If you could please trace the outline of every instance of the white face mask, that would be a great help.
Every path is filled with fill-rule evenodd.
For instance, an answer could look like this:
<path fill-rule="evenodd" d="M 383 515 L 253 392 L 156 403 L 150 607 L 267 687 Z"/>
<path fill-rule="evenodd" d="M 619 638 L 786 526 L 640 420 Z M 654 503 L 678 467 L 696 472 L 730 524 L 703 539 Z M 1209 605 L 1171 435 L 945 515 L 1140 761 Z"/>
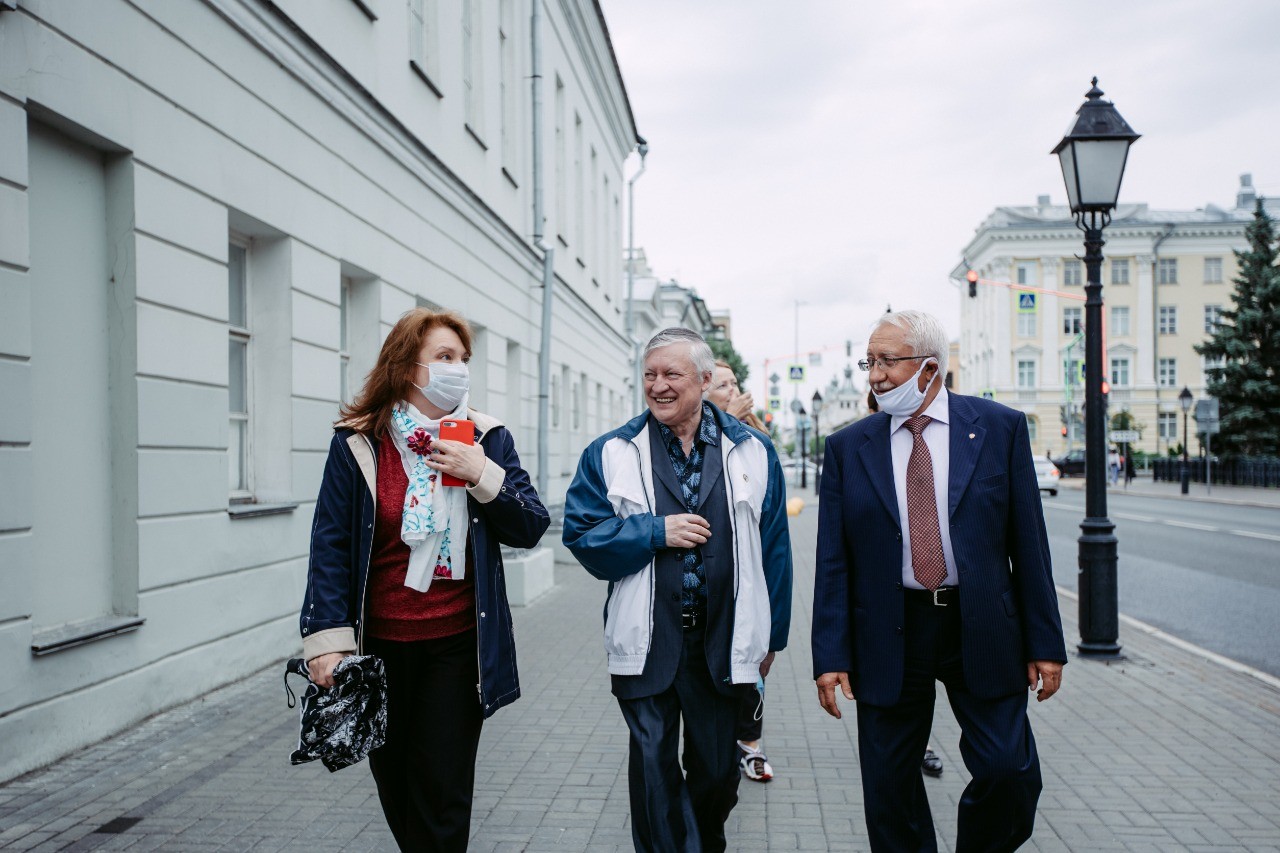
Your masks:
<path fill-rule="evenodd" d="M 937 376 L 937 372 L 922 391 L 918 388 L 918 378 L 930 360 L 936 362 L 932 357 L 923 361 L 911 378 L 882 395 L 873 391 L 879 410 L 893 416 L 912 416 L 921 406 L 933 381 Z"/>
<path fill-rule="evenodd" d="M 430 372 L 429 385 L 418 387 L 425 398 L 435 406 L 448 412 L 453 412 L 469 391 L 469 370 L 467 364 L 462 362 L 435 362 L 426 364 L 416 363 L 428 368 Z"/>

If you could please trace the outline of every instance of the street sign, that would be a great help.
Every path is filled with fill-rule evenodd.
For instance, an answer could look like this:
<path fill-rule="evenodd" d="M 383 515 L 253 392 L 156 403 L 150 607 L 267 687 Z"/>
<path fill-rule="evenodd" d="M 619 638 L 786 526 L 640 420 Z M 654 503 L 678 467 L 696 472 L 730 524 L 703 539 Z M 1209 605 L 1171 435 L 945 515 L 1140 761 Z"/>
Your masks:
<path fill-rule="evenodd" d="M 805 378 L 805 369 L 804 365 L 798 364 L 793 364 L 789 366 L 789 380 L 793 383 L 803 383 Z"/>
<path fill-rule="evenodd" d="M 1115 430 L 1110 433 L 1110 441 L 1113 443 L 1131 443 L 1139 441 L 1140 436 L 1137 430 Z"/>
<path fill-rule="evenodd" d="M 820 352 L 814 352 L 809 354 L 809 365 L 816 367 L 821 366 L 822 357 Z"/>
<path fill-rule="evenodd" d="M 984 389 L 981 393 L 981 398 L 993 400 L 995 399 L 995 393 L 994 389 Z"/>
<path fill-rule="evenodd" d="M 793 399 L 790 407 L 791 411 L 795 413 L 799 413 L 803 407 L 799 399 Z"/>
<path fill-rule="evenodd" d="M 781 392 L 779 387 L 776 383 L 772 383 L 769 388 L 769 396 L 779 396 Z"/>
<path fill-rule="evenodd" d="M 1036 312 L 1036 293 L 1023 292 L 1018 294 L 1018 312 L 1024 314 Z"/>
<path fill-rule="evenodd" d="M 1197 423 L 1197 433 L 1213 435 L 1220 433 L 1219 402 L 1216 398 L 1207 398 L 1196 401 L 1194 416 Z"/>
<path fill-rule="evenodd" d="M 771 396 L 768 401 L 768 410 L 772 412 L 778 412 L 782 411 L 782 402 L 780 397 L 776 396 Z"/>
<path fill-rule="evenodd" d="M 781 377 L 775 372 L 769 376 L 769 382 L 776 385 L 779 382 Z"/>

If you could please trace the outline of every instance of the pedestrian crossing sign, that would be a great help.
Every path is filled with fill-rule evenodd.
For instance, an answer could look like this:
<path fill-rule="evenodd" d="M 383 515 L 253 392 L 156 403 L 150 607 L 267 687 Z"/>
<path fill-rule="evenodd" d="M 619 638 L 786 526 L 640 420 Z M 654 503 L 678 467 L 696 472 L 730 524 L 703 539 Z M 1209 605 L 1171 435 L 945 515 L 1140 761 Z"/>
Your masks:
<path fill-rule="evenodd" d="M 1036 309 L 1036 293 L 1023 292 L 1018 294 L 1018 309 L 1019 313 L 1035 313 Z"/>
<path fill-rule="evenodd" d="M 773 412 L 782 412 L 782 405 L 781 398 L 777 396 L 771 396 L 768 400 L 768 411 Z"/>
<path fill-rule="evenodd" d="M 793 364 L 789 366 L 789 380 L 794 383 L 800 383 L 804 382 L 805 374 L 805 367 L 801 364 Z"/>

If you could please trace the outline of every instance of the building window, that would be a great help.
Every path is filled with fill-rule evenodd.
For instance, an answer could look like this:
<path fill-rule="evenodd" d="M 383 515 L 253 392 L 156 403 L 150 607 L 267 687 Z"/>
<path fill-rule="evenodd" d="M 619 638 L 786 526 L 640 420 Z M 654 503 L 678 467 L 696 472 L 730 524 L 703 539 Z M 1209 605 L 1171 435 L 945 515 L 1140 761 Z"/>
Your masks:
<path fill-rule="evenodd" d="M 1167 305 L 1161 305 L 1158 310 L 1158 330 L 1160 335 L 1172 335 L 1177 334 L 1177 306 Z"/>
<path fill-rule="evenodd" d="M 408 0 L 408 28 L 410 67 L 424 81 L 437 97 L 444 97 L 440 86 L 438 35 L 438 19 L 437 0 Z"/>
<path fill-rule="evenodd" d="M 229 341 L 228 384 L 230 429 L 228 451 L 230 496 L 234 499 L 248 499 L 252 495 L 250 432 L 250 375 L 251 341 L 248 275 L 248 243 L 236 241 L 229 244 L 228 271 L 228 321 Z"/>
<path fill-rule="evenodd" d="M 560 427 L 560 415 L 561 407 L 559 378 L 553 374 L 550 379 L 550 387 L 549 392 L 551 408 L 551 415 L 552 427 Z"/>
<path fill-rule="evenodd" d="M 565 85 L 557 74 L 555 80 L 555 118 L 555 228 L 563 243 L 567 245 L 568 220 L 566 201 L 566 180 L 565 97 Z"/>
<path fill-rule="evenodd" d="M 1064 285 L 1082 285 L 1082 264 L 1081 260 L 1071 259 L 1064 261 L 1063 267 L 1063 281 Z"/>
<path fill-rule="evenodd" d="M 462 0 L 462 78 L 464 117 L 466 126 L 477 140 L 483 145 L 484 126 L 483 117 L 483 38 L 480 24 L 481 4 L 475 0 Z"/>
<path fill-rule="evenodd" d="M 1207 333 L 1212 333 L 1216 331 L 1220 324 L 1220 319 L 1222 308 L 1221 304 L 1208 304 L 1204 306 L 1204 331 Z"/>
<path fill-rule="evenodd" d="M 516 162 L 517 116 L 516 105 L 518 101 L 514 36 L 515 30 L 512 0 L 499 0 L 499 104 L 501 124 L 500 135 L 500 145 L 503 169 L 510 180 L 515 183 Z"/>
<path fill-rule="evenodd" d="M 1208 356 L 1201 356 L 1202 374 L 1202 385 L 1207 387 L 1211 381 L 1219 377 L 1221 370 L 1225 368 L 1226 364 L 1225 357 L 1219 356 L 1214 357 Z"/>
<path fill-rule="evenodd" d="M 1209 284 L 1218 284 L 1223 282 L 1223 266 L 1221 257 L 1206 257 L 1204 260 L 1204 283 Z"/>
<path fill-rule="evenodd" d="M 1162 387 L 1177 387 L 1177 377 L 1176 358 L 1159 358 L 1158 363 L 1158 384 Z"/>
<path fill-rule="evenodd" d="M 1157 275 L 1157 284 L 1177 284 L 1177 258 L 1161 258 L 1158 260 Z"/>
<path fill-rule="evenodd" d="M 1033 360 L 1019 360 L 1017 363 L 1017 384 L 1019 388 L 1027 389 L 1036 387 L 1036 362 Z"/>
<path fill-rule="evenodd" d="M 581 422 L 582 394 L 580 383 L 574 383 L 571 390 L 571 404 L 572 430 L 579 431 L 582 426 Z"/>
<path fill-rule="evenodd" d="M 1076 359 L 1068 359 L 1064 361 L 1064 378 L 1067 385 L 1075 386 L 1083 383 L 1083 363 Z"/>
<path fill-rule="evenodd" d="M 1081 333 L 1083 326 L 1083 308 L 1077 307 L 1068 307 L 1063 309 L 1063 333 L 1073 335 Z"/>
<path fill-rule="evenodd" d="M 352 282 L 349 277 L 343 276 L 340 283 L 339 306 L 339 382 L 340 402 L 344 404 L 351 402 L 349 381 L 350 367 L 350 314 Z"/>
<path fill-rule="evenodd" d="M 581 260 L 585 257 L 583 253 L 585 224 L 583 158 L 584 149 L 583 124 L 581 117 L 575 112 L 574 119 L 574 185 L 575 222 L 574 237 L 578 259 Z"/>
<path fill-rule="evenodd" d="M 1025 264 L 1019 264 L 1016 269 L 1016 283 L 1024 285 L 1030 283 L 1031 279 L 1029 265 Z"/>
<path fill-rule="evenodd" d="M 589 180 L 590 184 L 590 202 L 588 226 L 589 233 L 587 239 L 590 244 L 589 251 L 584 250 L 583 259 L 589 261 L 593 265 L 592 273 L 593 277 L 598 276 L 599 266 L 598 260 L 599 250 L 599 237 L 600 225 L 599 218 L 598 155 L 593 145 L 589 147 L 590 166 Z"/>
<path fill-rule="evenodd" d="M 1170 443 L 1177 441 L 1178 435 L 1177 413 L 1169 412 L 1159 412 L 1157 416 L 1158 438 Z"/>
<path fill-rule="evenodd" d="M 1119 388 L 1127 388 L 1130 384 L 1130 360 L 1126 357 L 1117 357 L 1111 359 L 1111 386 Z"/>
<path fill-rule="evenodd" d="M 1037 316 L 1035 312 L 1029 313 L 1019 313 L 1017 316 L 1017 335 L 1021 337 L 1033 337 L 1036 333 L 1036 322 Z"/>
<path fill-rule="evenodd" d="M 1113 285 L 1126 285 L 1130 283 L 1129 274 L 1130 267 L 1128 259 L 1114 259 L 1110 261 L 1110 283 Z"/>
<path fill-rule="evenodd" d="M 1130 310 L 1128 306 L 1112 306 L 1110 310 L 1111 314 L 1111 334 L 1118 336 L 1126 336 L 1130 335 Z"/>
<path fill-rule="evenodd" d="M 1038 421 L 1036 417 L 1027 414 L 1027 421 L 1028 433 L 1030 442 L 1034 444 L 1038 439 Z"/>

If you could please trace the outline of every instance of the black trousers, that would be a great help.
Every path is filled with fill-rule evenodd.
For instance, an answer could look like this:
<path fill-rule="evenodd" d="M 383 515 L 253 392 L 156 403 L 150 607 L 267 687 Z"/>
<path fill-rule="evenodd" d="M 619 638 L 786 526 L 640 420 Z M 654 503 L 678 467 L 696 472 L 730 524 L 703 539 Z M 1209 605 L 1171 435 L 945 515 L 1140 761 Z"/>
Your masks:
<path fill-rule="evenodd" d="M 645 853 L 691 853 L 726 850 L 724 825 L 737 800 L 739 779 L 735 734 L 740 701 L 740 690 L 728 695 L 717 690 L 707 666 L 702 628 L 684 631 L 680 662 L 672 685 L 655 696 L 618 700 L 630 731 L 629 784 L 633 840 L 636 850 Z M 679 735 L 682 718 L 684 729 L 684 755 L 679 755 Z"/>
<path fill-rule="evenodd" d="M 386 745 L 370 754 L 370 764 L 386 819 L 401 851 L 466 851 L 468 844 L 477 752 L 483 719 L 478 692 L 477 637 L 474 629 L 460 634 L 434 640 L 399 642 L 371 638 L 366 641 L 367 651 L 382 658 L 386 668 L 388 692 L 388 729 Z"/>
<path fill-rule="evenodd" d="M 758 690 L 756 685 L 746 685 L 743 690 L 741 702 L 739 706 L 736 739 L 748 742 L 754 742 L 759 741 L 762 735 L 763 721 L 763 696 Z"/>
<path fill-rule="evenodd" d="M 956 853 L 1014 850 L 1031 837 L 1042 782 L 1037 751 L 1027 715 L 1027 690 L 994 699 L 975 696 L 965 686 L 960 643 L 961 619 L 958 604 L 943 608 L 907 601 L 904 628 L 906 651 L 903 692 L 897 704 L 886 708 L 858 702 L 859 751 L 867 826 L 873 851 L 937 851 L 936 837 L 920 767 L 920 758 L 928 742 L 934 709 L 936 680 L 946 685 L 948 699 L 961 728 L 960 753 L 973 778 L 960 797 Z"/>

